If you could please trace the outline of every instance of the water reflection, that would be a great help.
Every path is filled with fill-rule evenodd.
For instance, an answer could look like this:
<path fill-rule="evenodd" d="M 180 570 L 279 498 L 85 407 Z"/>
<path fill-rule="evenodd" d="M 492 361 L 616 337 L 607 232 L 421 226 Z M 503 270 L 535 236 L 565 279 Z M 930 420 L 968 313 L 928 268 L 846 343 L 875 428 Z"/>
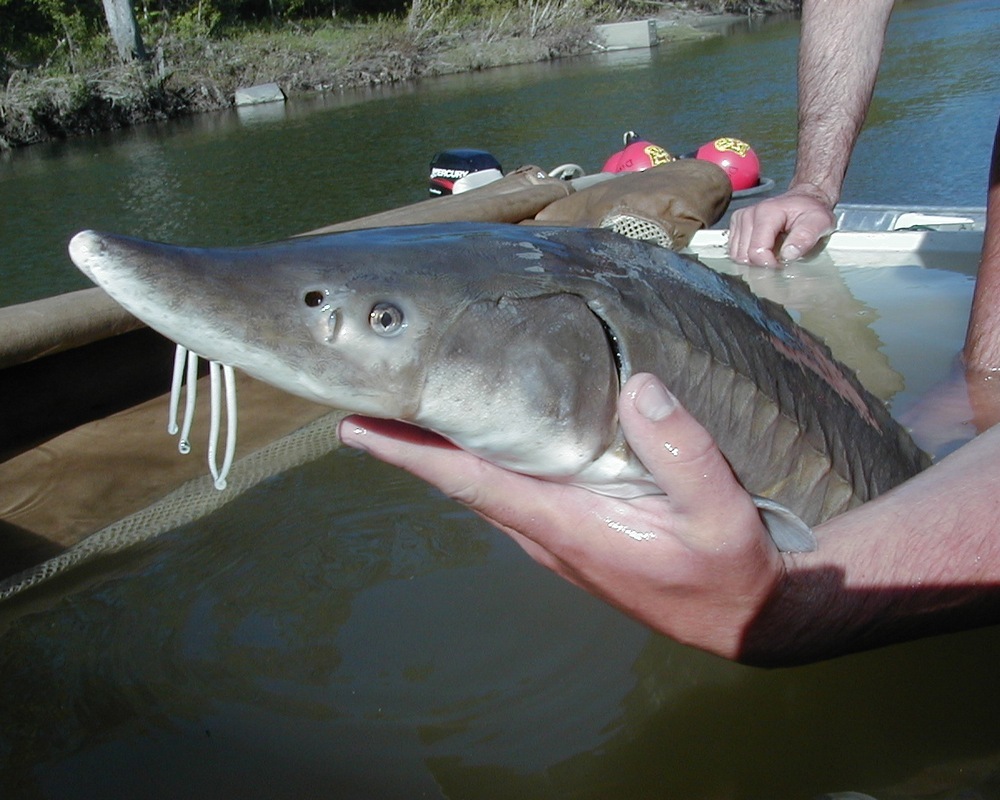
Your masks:
<path fill-rule="evenodd" d="M 978 251 L 913 253 L 901 261 L 899 253 L 857 250 L 820 253 L 777 270 L 758 270 L 737 265 L 713 251 L 702 259 L 715 269 L 744 277 L 755 293 L 784 305 L 798 322 L 817 335 L 830 347 L 835 357 L 853 368 L 864 386 L 889 404 L 895 417 L 906 420 L 921 446 L 938 459 L 979 433 L 972 421 L 973 412 L 962 389 L 964 383 L 953 370 L 964 336 L 979 257 Z M 952 396 L 950 400 L 936 391 L 940 388 Z M 948 414 L 938 405 L 948 402 Z"/>
<path fill-rule="evenodd" d="M 236 107 L 235 111 L 238 119 L 244 125 L 253 125 L 283 122 L 287 117 L 286 102 L 269 102 Z"/>
<path fill-rule="evenodd" d="M 151 227 L 155 221 L 167 219 L 168 225 L 159 228 L 166 238 L 175 237 L 188 226 L 191 215 L 199 213 L 198 203 L 188 196 L 177 172 L 171 165 L 168 153 L 164 147 L 162 141 L 146 139 L 132 142 L 129 146 L 117 152 L 129 162 L 130 179 L 121 186 L 122 212 L 138 220 L 143 227 Z"/>
<path fill-rule="evenodd" d="M 926 204 L 984 204 L 986 177 L 1000 96 L 1000 61 L 985 55 L 987 48 L 995 45 L 999 22 L 997 4 L 990 2 L 937 3 L 924 1 L 910 5 L 908 13 L 894 15 L 887 38 L 885 58 L 868 121 L 852 161 L 845 187 L 846 195 L 864 202 L 881 202 L 878 197 L 892 197 L 896 202 Z M 976 63 L 967 60 L 975 53 L 981 54 Z"/>

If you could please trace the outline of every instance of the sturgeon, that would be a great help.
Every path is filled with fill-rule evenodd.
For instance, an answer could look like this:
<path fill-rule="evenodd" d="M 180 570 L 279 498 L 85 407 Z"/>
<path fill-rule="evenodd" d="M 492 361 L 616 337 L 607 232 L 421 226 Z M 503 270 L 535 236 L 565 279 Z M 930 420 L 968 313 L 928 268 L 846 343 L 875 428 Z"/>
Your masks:
<path fill-rule="evenodd" d="M 616 403 L 622 383 L 635 372 L 654 372 L 713 435 L 744 487 L 755 496 L 773 538 L 784 551 L 815 546 L 808 527 L 877 496 L 928 466 L 929 460 L 887 410 L 821 342 L 795 323 L 781 306 L 754 295 L 741 279 L 716 272 L 693 258 L 604 230 L 479 223 L 450 223 L 374 229 L 303 237 L 246 248 L 186 248 L 87 230 L 74 236 L 68 249 L 76 265 L 129 311 L 168 338 L 213 361 L 233 366 L 286 391 L 347 411 L 409 422 L 436 432 L 468 451 L 513 470 L 624 498 L 661 491 L 628 447 L 617 420 Z"/>

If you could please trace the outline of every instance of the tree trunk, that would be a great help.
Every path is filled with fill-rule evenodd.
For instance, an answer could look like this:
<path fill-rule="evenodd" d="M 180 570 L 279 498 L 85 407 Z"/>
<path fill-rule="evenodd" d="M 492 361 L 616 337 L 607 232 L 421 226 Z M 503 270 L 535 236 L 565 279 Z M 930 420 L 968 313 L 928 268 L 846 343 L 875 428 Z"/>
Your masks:
<path fill-rule="evenodd" d="M 422 21 L 422 0 L 412 0 L 411 7 L 407 17 L 407 25 L 408 31 L 412 33 Z"/>
<path fill-rule="evenodd" d="M 128 62 L 135 59 L 146 60 L 146 54 L 132 5 L 130 0 L 102 0 L 110 32 L 122 62 Z"/>

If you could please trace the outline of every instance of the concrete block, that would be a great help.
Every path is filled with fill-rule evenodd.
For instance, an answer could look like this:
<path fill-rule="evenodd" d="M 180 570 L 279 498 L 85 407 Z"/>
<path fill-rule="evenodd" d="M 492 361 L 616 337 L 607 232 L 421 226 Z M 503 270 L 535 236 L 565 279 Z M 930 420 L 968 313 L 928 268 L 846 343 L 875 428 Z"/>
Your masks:
<path fill-rule="evenodd" d="M 597 25 L 597 32 L 607 50 L 617 50 L 641 48 L 648 48 L 659 44 L 655 19 Z"/>
<path fill-rule="evenodd" d="M 237 89 L 235 93 L 235 106 L 241 106 L 252 105 L 275 102 L 284 102 L 286 98 L 280 87 L 275 83 L 268 83 L 255 86 Z"/>

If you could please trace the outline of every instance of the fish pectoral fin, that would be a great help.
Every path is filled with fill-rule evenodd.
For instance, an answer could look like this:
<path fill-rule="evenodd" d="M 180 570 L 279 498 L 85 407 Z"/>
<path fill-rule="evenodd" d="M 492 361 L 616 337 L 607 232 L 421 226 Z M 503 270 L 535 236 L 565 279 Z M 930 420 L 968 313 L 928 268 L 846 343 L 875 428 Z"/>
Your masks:
<path fill-rule="evenodd" d="M 781 552 L 809 552 L 817 549 L 818 543 L 812 529 L 796 514 L 787 507 L 768 498 L 754 495 L 753 500 L 772 540 Z"/>

